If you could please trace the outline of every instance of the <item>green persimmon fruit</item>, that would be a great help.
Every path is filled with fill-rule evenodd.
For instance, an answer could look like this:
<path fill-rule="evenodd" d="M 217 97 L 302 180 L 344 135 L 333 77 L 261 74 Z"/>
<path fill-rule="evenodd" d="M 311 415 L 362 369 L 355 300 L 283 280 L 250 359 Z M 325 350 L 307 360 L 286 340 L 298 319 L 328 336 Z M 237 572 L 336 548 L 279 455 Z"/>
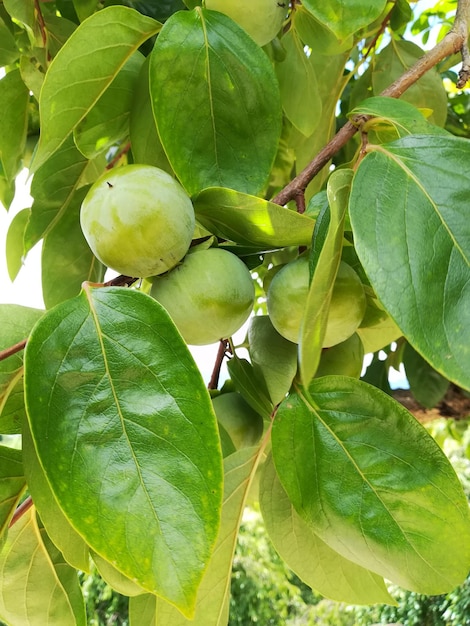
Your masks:
<path fill-rule="evenodd" d="M 124 275 L 135 277 L 147 277 L 163 273 L 175 266 L 185 255 L 191 243 L 195 226 L 195 216 L 191 200 L 179 183 L 166 172 L 153 166 L 134 164 L 124 166 L 105 172 L 91 187 L 82 204 L 80 218 L 83 233 L 93 253 L 103 264 Z"/>
<path fill-rule="evenodd" d="M 364 348 L 360 338 L 356 332 L 343 342 L 328 348 L 323 348 L 318 368 L 315 376 L 318 377 L 330 375 L 342 375 L 356 378 L 360 377 L 363 368 L 364 352 Z"/>
<path fill-rule="evenodd" d="M 228 338 L 239 329 L 248 318 L 253 308 L 255 291 L 251 274 L 243 262 L 232 253 L 218 248 L 212 248 L 205 250 L 198 250 L 187 255 L 183 262 L 168 273 L 154 278 L 150 293 L 168 312 L 186 342 L 192 345 L 204 345 L 213 343 L 223 338 Z"/>
<path fill-rule="evenodd" d="M 236 449 L 247 447 L 254 445 L 259 441 L 263 431 L 263 420 L 261 416 L 253 410 L 250 406 L 238 392 L 230 392 L 216 396 L 212 399 L 213 407 L 219 422 L 229 435 Z"/>
<path fill-rule="evenodd" d="M 264 46 L 276 37 L 287 15 L 288 2 L 280 0 L 206 0 L 205 5 L 207 9 L 218 11 L 227 15 L 247 32 L 259 46 Z"/>
<path fill-rule="evenodd" d="M 307 256 L 302 256 L 284 266 L 273 278 L 267 292 L 267 309 L 273 325 L 280 334 L 290 341 L 297 343 L 299 339 L 299 334 L 306 307 L 309 290 L 309 265 Z M 323 347 L 331 347 L 346 340 L 356 331 L 362 320 L 366 306 L 366 299 L 363 286 L 357 273 L 346 262 L 341 262 L 338 271 L 333 289 L 328 315 Z"/>

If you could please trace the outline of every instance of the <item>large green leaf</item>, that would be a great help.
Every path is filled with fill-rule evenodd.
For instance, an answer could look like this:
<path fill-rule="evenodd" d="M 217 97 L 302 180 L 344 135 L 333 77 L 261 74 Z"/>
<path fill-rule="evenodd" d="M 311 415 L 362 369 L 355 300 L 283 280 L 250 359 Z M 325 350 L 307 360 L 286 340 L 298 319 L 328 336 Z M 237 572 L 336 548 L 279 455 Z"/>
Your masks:
<path fill-rule="evenodd" d="M 337 55 L 344 51 L 350 50 L 354 45 L 353 37 L 350 35 L 341 40 L 325 25 L 320 22 L 303 6 L 298 5 L 292 15 L 292 27 L 298 34 L 305 45 L 312 49 L 312 56 L 321 55 Z M 323 59 L 323 62 L 328 66 L 328 60 Z"/>
<path fill-rule="evenodd" d="M 260 484 L 260 505 L 267 532 L 276 550 L 289 567 L 307 584 L 323 595 L 331 599 L 352 604 L 394 603 L 385 586 L 384 580 L 375 574 L 344 558 L 319 538 L 308 524 L 297 514 L 280 482 L 270 455 L 263 466 Z"/>
<path fill-rule="evenodd" d="M 243 192 L 257 194 L 266 184 L 277 150 L 281 129 L 281 110 L 279 90 L 272 65 L 267 56 L 244 31 L 229 18 L 218 12 L 197 8 L 192 11 L 180 11 L 170 17 L 161 31 L 153 50 L 150 66 L 150 89 L 158 132 L 171 165 L 190 196 L 210 186 L 230 187 Z"/>
<path fill-rule="evenodd" d="M 129 116 L 140 70 L 144 61 L 144 57 L 140 52 L 136 52 L 128 59 L 111 84 L 88 114 L 74 129 L 74 140 L 79 150 L 88 158 L 92 158 L 105 151 L 129 135 Z"/>
<path fill-rule="evenodd" d="M 48 233 L 44 240 L 42 250 L 42 286 L 44 302 L 47 308 L 51 308 L 61 302 L 78 294 L 84 281 L 94 282 L 98 283 L 103 281 L 105 268 L 92 253 L 85 239 L 80 227 L 79 216 L 81 203 L 88 188 L 82 188 L 74 196 L 67 210 Z"/>
<path fill-rule="evenodd" d="M 410 413 L 390 397 L 374 387 L 350 377 L 326 376 L 313 380 L 308 393 L 301 390 L 292 394 L 280 405 L 273 424 L 272 439 L 273 458 L 282 484 L 297 512 L 323 541 L 343 556 L 405 588 L 425 594 L 445 593 L 464 581 L 470 565 L 470 522 L 467 500 L 455 472 L 438 445 Z"/>
<path fill-rule="evenodd" d="M 144 41 L 159 31 L 161 25 L 154 20 L 140 14 L 135 10 L 120 6 L 111 6 L 96 13 L 82 23 L 66 42 L 52 62 L 46 75 L 40 96 L 41 134 L 37 152 L 32 166 L 36 171 L 64 142 L 70 134 L 94 107 L 126 62 Z"/>
<path fill-rule="evenodd" d="M 24 475 L 21 451 L 0 445 L 0 545 L 2 544 L 10 521 L 18 503 L 26 487 L 26 480 Z"/>
<path fill-rule="evenodd" d="M 276 65 L 276 72 L 279 83 L 283 108 L 287 117 L 297 129 L 306 136 L 310 136 L 321 122 L 322 102 L 317 83 L 316 73 L 311 60 L 311 55 L 307 55 L 303 44 L 295 30 L 290 30 L 281 40 L 286 53 L 285 59 Z"/>
<path fill-rule="evenodd" d="M 470 226 L 467 196 L 462 185 L 462 173 L 470 169 L 470 143 L 454 136 L 406 136 L 393 143 L 369 148 L 370 152 L 362 161 L 354 178 L 350 201 L 350 215 L 358 255 L 378 297 L 411 344 L 436 370 L 463 387 L 470 388 L 470 345 L 468 341 L 470 330 Z"/>
<path fill-rule="evenodd" d="M 206 388 L 188 349 L 164 309 L 153 299 L 140 292 L 124 288 L 86 288 L 80 295 L 57 306 L 37 324 L 27 346 L 25 358 L 25 384 L 28 415 L 36 450 L 54 495 L 69 521 L 93 550 L 146 590 L 163 596 L 188 616 L 193 612 L 197 589 L 210 557 L 217 534 L 222 493 L 222 462 L 216 422 Z"/>
<path fill-rule="evenodd" d="M 319 364 L 328 317 L 328 312 L 335 280 L 341 259 L 344 225 L 350 188 L 353 172 L 348 169 L 339 169 L 332 174 L 328 182 L 327 191 L 329 203 L 329 224 L 323 239 L 320 229 L 320 220 L 316 220 L 319 225 L 318 233 L 323 240 L 319 242 L 314 238 L 313 243 L 314 265 L 304 315 L 300 332 L 299 351 L 299 362 L 301 376 L 304 384 L 308 384 L 314 375 Z"/>
<path fill-rule="evenodd" d="M 197 220 L 212 233 L 218 236 L 243 245 L 270 248 L 275 248 L 296 245 L 308 245 L 311 241 L 315 222 L 311 218 L 266 200 L 230 189 L 216 187 L 203 190 L 194 199 L 194 204 Z"/>
<path fill-rule="evenodd" d="M 29 92 L 22 79 L 19 70 L 13 70 L 4 76 L 0 81 L 0 109 L 2 113 L 2 118 L 0 126 L 0 159 L 4 175 L 8 181 L 14 179 L 20 167 L 20 160 L 25 146 L 28 121 L 28 114 Z"/>
<path fill-rule="evenodd" d="M 23 359 L 22 350 L 0 362 L 0 433 L 7 434 L 20 433 L 22 421 L 25 416 L 23 386 Z M 27 338 L 33 326 L 39 319 L 44 312 L 40 310 L 13 304 L 8 304 L 0 306 L 0 349 L 5 349 L 18 343 Z"/>
<path fill-rule="evenodd" d="M 81 613 L 77 609 L 76 587 L 71 588 L 71 574 L 77 574 L 73 571 L 60 572 L 56 569 L 60 561 L 60 556 L 55 553 L 52 559 L 48 549 L 54 550 L 46 538 L 38 523 L 35 509 L 31 508 L 10 530 L 0 555 L 0 618 L 16 626 L 86 626 L 83 602 Z"/>
<path fill-rule="evenodd" d="M 136 163 L 152 165 L 166 171 L 171 174 L 173 173 L 165 153 L 158 134 L 155 123 L 150 96 L 149 85 L 149 67 L 150 57 L 147 57 L 140 71 L 133 97 L 132 107 L 130 112 L 129 129 L 132 148 L 133 161 Z"/>
<path fill-rule="evenodd" d="M 230 589 L 232 562 L 238 537 L 238 532 L 250 486 L 253 480 L 260 456 L 260 450 L 256 448 L 246 448 L 231 455 L 225 460 L 224 501 L 222 511 L 221 526 L 215 550 L 199 589 L 195 614 L 193 620 L 188 620 L 162 599 L 156 597 L 156 616 L 155 625 L 188 626 L 226 626 L 228 621 Z M 140 622 L 136 622 L 136 626 L 140 626 Z"/>
<path fill-rule="evenodd" d="M 28 420 L 24 419 L 22 431 L 22 443 L 24 472 L 28 486 L 28 490 L 49 536 L 60 551 L 67 562 L 74 567 L 82 571 L 89 572 L 90 568 L 88 547 L 81 536 L 75 531 L 60 508 L 50 487 L 34 446 Z"/>
<path fill-rule="evenodd" d="M 344 0 L 324 0 L 320 3 L 315 0 L 303 0 L 303 6 L 319 21 L 331 30 L 338 38 L 343 39 L 377 19 L 385 8 L 386 4 L 386 0 L 349 0 L 345 3 Z"/>

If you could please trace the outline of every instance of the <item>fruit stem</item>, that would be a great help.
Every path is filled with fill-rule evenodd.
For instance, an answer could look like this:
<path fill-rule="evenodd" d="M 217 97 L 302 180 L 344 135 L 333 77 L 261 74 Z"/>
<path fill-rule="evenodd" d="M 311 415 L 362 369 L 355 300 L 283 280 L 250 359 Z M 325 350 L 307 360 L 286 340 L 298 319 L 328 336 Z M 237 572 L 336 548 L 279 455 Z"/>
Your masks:
<path fill-rule="evenodd" d="M 222 339 L 219 344 L 218 350 L 212 373 L 211 378 L 208 384 L 208 390 L 214 390 L 218 388 L 220 373 L 223 360 L 226 355 L 229 344 L 228 340 Z"/>

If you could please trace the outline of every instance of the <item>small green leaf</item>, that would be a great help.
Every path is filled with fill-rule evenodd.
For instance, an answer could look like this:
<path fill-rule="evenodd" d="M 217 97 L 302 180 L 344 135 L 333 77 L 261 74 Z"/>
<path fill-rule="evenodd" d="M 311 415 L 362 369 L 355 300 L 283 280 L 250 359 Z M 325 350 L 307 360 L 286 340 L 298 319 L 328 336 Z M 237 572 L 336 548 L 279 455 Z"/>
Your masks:
<path fill-rule="evenodd" d="M 39 45 L 41 41 L 39 22 L 36 18 L 34 0 L 3 0 L 3 4 L 10 17 L 23 28 L 25 29 L 32 45 Z"/>
<path fill-rule="evenodd" d="M 414 350 L 410 344 L 406 344 L 403 354 L 403 363 L 412 394 L 419 403 L 426 408 L 431 408 L 436 406 L 444 396 L 450 385 L 449 381 L 435 370 L 419 353 Z"/>
<path fill-rule="evenodd" d="M 30 209 L 23 209 L 17 213 L 11 222 L 8 231 L 6 241 L 6 255 L 9 278 L 13 282 L 17 276 L 23 264 L 24 258 L 24 233 L 31 213 Z"/>
<path fill-rule="evenodd" d="M 370 128 L 377 132 L 377 126 L 392 127 L 396 132 L 394 139 L 411 134 L 447 134 L 447 132 L 429 123 L 422 113 L 414 106 L 408 102 L 394 98 L 376 96 L 368 99 L 355 106 L 347 117 L 353 117 L 357 115 L 368 115 L 378 119 L 373 121 Z"/>
<path fill-rule="evenodd" d="M 330 209 L 330 216 L 327 233 L 317 255 L 313 276 L 310 284 L 306 307 L 300 333 L 299 350 L 300 372 L 304 384 L 308 384 L 314 375 L 320 359 L 328 316 L 328 311 L 335 280 L 341 259 L 341 253 L 347 204 L 353 173 L 350 169 L 338 169 L 331 175 L 328 184 L 327 191 Z"/>
<path fill-rule="evenodd" d="M 55 497 L 70 522 L 93 550 L 146 590 L 161 595 L 189 616 L 193 613 L 198 586 L 209 561 L 217 534 L 222 493 L 222 462 L 216 421 L 205 385 L 187 347 L 165 311 L 155 300 L 140 292 L 124 288 L 87 288 L 80 295 L 55 307 L 37 324 L 27 346 L 25 358 L 25 386 L 29 421 L 37 453 Z M 102 520 L 112 520 L 112 524 L 103 524 Z"/>
<path fill-rule="evenodd" d="M 61 147 L 35 174 L 31 186 L 31 194 L 34 200 L 31 210 L 31 216 L 25 232 L 25 254 L 29 251 L 38 241 L 46 235 L 68 209 L 70 205 L 74 200 L 75 194 L 81 183 L 83 177 L 87 170 L 88 160 L 78 151 L 71 136 Z"/>
<path fill-rule="evenodd" d="M 34 172 L 52 156 L 77 126 L 93 108 L 127 61 L 144 41 L 159 31 L 161 25 L 154 20 L 140 14 L 135 10 L 120 6 L 111 6 L 97 12 L 79 26 L 60 50 L 48 69 L 40 95 L 41 134 L 37 152 L 32 165 Z"/>
<path fill-rule="evenodd" d="M 86 281 L 96 283 L 102 282 L 104 278 L 105 268 L 92 253 L 85 239 L 80 227 L 79 216 L 81 203 L 87 191 L 86 187 L 79 190 L 74 196 L 67 210 L 49 231 L 43 242 L 42 253 L 42 284 L 44 303 L 48 309 L 63 301 L 78 295 L 81 289 L 82 283 Z"/>
<path fill-rule="evenodd" d="M 187 619 L 161 598 L 156 598 L 156 617 L 155 624 L 178 626 L 226 626 L 228 621 L 230 590 L 232 563 L 238 536 L 238 532 L 250 487 L 258 464 L 260 452 L 255 448 L 246 448 L 231 455 L 224 462 L 225 473 L 224 488 L 224 500 L 222 510 L 221 527 L 214 552 L 199 589 L 195 614 L 192 620 Z"/>
<path fill-rule="evenodd" d="M 85 572 L 90 572 L 90 563 L 88 547 L 81 536 L 74 530 L 60 508 L 50 487 L 43 469 L 39 461 L 33 442 L 27 418 L 23 420 L 22 436 L 23 458 L 24 470 L 29 492 L 49 536 L 60 551 L 67 562 L 75 568 Z"/>
<path fill-rule="evenodd" d="M 96 104 L 74 129 L 74 142 L 82 154 L 90 159 L 107 150 L 129 135 L 129 115 L 140 70 L 144 61 L 144 57 L 140 52 L 136 52 L 128 59 L 111 84 L 101 97 Z"/>
<path fill-rule="evenodd" d="M 389 594 L 382 578 L 343 557 L 321 540 L 312 529 L 295 511 L 277 475 L 271 454 L 263 465 L 260 483 L 260 505 L 267 532 L 276 550 L 289 567 L 298 575 L 301 580 L 326 597 L 336 601 L 352 604 L 370 604 L 377 603 L 396 604 Z"/>
<path fill-rule="evenodd" d="M 318 21 L 304 6 L 300 5 L 296 7 L 292 20 L 292 26 L 298 34 L 303 43 L 310 47 L 314 55 L 329 55 L 333 56 L 345 51 L 349 51 L 354 45 L 354 41 L 351 35 L 347 36 L 343 39 L 338 39 L 336 35 L 325 25 Z"/>
<path fill-rule="evenodd" d="M 451 136 L 411 135 L 386 145 L 373 147 L 358 167 L 353 182 L 349 209 L 357 253 L 377 296 L 413 347 L 442 375 L 463 387 L 470 389 L 470 346 L 468 340 L 470 329 L 470 227 L 467 198 L 462 192 L 462 172 L 470 167 L 470 146 L 467 140 Z"/>
<path fill-rule="evenodd" d="M 1 17 L 0 18 L 0 67 L 11 65 L 19 58 L 19 52 L 15 40 L 9 29 Z"/>
<path fill-rule="evenodd" d="M 0 446 L 0 545 L 2 545 L 7 532 L 9 524 L 21 497 L 25 490 L 26 486 L 26 480 L 24 474 L 22 460 L 22 451 L 3 446 Z"/>
<path fill-rule="evenodd" d="M 303 6 L 319 21 L 331 30 L 338 38 L 342 39 L 354 33 L 361 28 L 368 25 L 379 17 L 385 8 L 386 4 L 386 0 L 350 0 L 347 3 L 342 0 L 325 0 L 320 3 L 313 0 L 303 0 Z"/>
<path fill-rule="evenodd" d="M 156 619 L 156 611 L 157 597 L 152 594 L 145 594 L 129 598 L 129 612 L 130 626 L 157 626 Z"/>
<path fill-rule="evenodd" d="M 9 434 L 20 433 L 22 420 L 25 416 L 23 393 L 23 363 L 22 350 L 14 354 L 0 362 L 0 433 Z M 12 304 L 0 305 L 0 349 L 6 349 L 26 339 L 34 325 L 44 313 L 40 310 Z"/>
<path fill-rule="evenodd" d="M 253 316 L 248 331 L 248 336 L 250 359 L 255 371 L 260 374 L 264 381 L 273 405 L 277 405 L 285 397 L 291 386 L 297 370 L 297 345 L 282 337 L 274 328 L 268 316 Z"/>
<path fill-rule="evenodd" d="M 78 17 L 81 22 L 93 14 L 97 7 L 98 0 L 73 0 L 73 4 Z"/>
<path fill-rule="evenodd" d="M 389 45 L 376 57 L 372 71 L 372 85 L 374 94 L 378 95 L 394 81 L 418 61 L 424 54 L 424 50 L 412 42 L 392 38 Z M 430 121 L 438 126 L 444 126 L 447 116 L 447 94 L 438 69 L 434 67 L 427 72 L 407 90 L 400 98 L 412 104 L 417 108 L 432 109 Z"/>
<path fill-rule="evenodd" d="M 435 441 L 410 413 L 390 397 L 374 387 L 350 377 L 327 376 L 313 380 L 308 393 L 301 390 L 292 394 L 280 405 L 273 423 L 272 440 L 273 459 L 281 482 L 297 512 L 321 539 L 344 557 L 405 588 L 424 594 L 438 594 L 450 591 L 465 580 L 470 564 L 470 524 L 468 504 L 461 485 L 451 465 Z"/>
<path fill-rule="evenodd" d="M 32 508 L 18 520 L 10 530 L 0 554 L 0 618 L 16 626 L 85 626 L 85 612 L 83 607 L 82 617 L 77 613 L 75 597 L 69 597 L 69 589 L 65 587 L 55 567 L 58 559 L 51 559 L 48 549 L 51 545 L 45 545 L 44 531 L 39 527 L 35 509 Z M 66 572 L 64 577 L 68 577 L 70 572 Z"/>
<path fill-rule="evenodd" d="M 193 199 L 197 220 L 212 233 L 218 236 L 243 245 L 274 248 L 296 245 L 308 245 L 311 240 L 315 223 L 311 218 L 266 200 L 230 189 L 216 187 L 203 190 Z"/>
<path fill-rule="evenodd" d="M 279 82 L 282 104 L 287 117 L 298 130 L 308 137 L 313 133 L 321 121 L 322 103 L 317 83 L 316 74 L 310 56 L 306 54 L 303 44 L 294 30 L 290 30 L 281 40 L 286 52 L 286 56 L 284 60 L 276 65 L 276 72 Z"/>
<path fill-rule="evenodd" d="M 2 113 L 2 122 L 0 126 L 0 159 L 5 177 L 10 182 L 14 179 L 20 168 L 21 160 L 25 146 L 28 120 L 28 114 L 29 92 L 22 79 L 19 70 L 13 70 L 4 76 L 0 81 L 0 109 Z"/>
<path fill-rule="evenodd" d="M 228 361 L 227 366 L 230 376 L 236 389 L 254 410 L 265 419 L 269 419 L 273 409 L 272 403 L 269 397 L 262 378 L 254 369 L 252 364 L 245 359 L 241 359 L 235 356 Z"/>
<path fill-rule="evenodd" d="M 263 50 L 231 19 L 219 12 L 196 8 L 192 11 L 181 11 L 172 15 L 165 24 L 157 39 L 150 61 L 150 87 L 156 123 L 161 140 L 171 165 L 179 179 L 191 196 L 210 186 L 230 187 L 242 192 L 258 194 L 266 185 L 277 150 L 281 129 L 281 110 L 279 90 L 271 62 Z"/>

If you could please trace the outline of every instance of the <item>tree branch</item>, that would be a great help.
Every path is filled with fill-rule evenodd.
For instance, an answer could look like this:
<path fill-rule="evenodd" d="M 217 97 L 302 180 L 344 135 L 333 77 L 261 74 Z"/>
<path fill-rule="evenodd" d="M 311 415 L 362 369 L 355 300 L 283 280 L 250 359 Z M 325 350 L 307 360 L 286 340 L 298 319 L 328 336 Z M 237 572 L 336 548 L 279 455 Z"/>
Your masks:
<path fill-rule="evenodd" d="M 27 341 L 27 339 L 23 339 L 23 340 L 14 345 L 11 346 L 1 351 L 0 352 L 0 361 L 4 360 L 13 355 L 19 352 L 25 348 Z"/>
<path fill-rule="evenodd" d="M 461 51 L 463 60 L 463 65 L 459 75 L 458 87 L 462 88 L 470 76 L 470 56 L 467 43 L 470 20 L 470 0 L 459 0 L 453 27 L 439 43 L 422 57 L 409 69 L 379 95 L 384 96 L 398 98 L 427 72 L 448 56 Z M 283 205 L 292 200 L 296 200 L 304 194 L 306 187 L 331 159 L 357 132 L 361 124 L 370 117 L 364 116 L 359 116 L 352 121 L 348 121 L 333 138 L 297 176 L 271 200 L 278 204 Z"/>
<path fill-rule="evenodd" d="M 213 390 L 217 389 L 219 381 L 220 374 L 222 363 L 227 351 L 228 345 L 228 341 L 224 339 L 220 341 L 218 350 L 211 378 L 208 384 L 208 389 Z"/>
<path fill-rule="evenodd" d="M 33 502 L 31 496 L 28 496 L 16 509 L 13 515 L 9 525 L 10 529 L 32 506 Z"/>

